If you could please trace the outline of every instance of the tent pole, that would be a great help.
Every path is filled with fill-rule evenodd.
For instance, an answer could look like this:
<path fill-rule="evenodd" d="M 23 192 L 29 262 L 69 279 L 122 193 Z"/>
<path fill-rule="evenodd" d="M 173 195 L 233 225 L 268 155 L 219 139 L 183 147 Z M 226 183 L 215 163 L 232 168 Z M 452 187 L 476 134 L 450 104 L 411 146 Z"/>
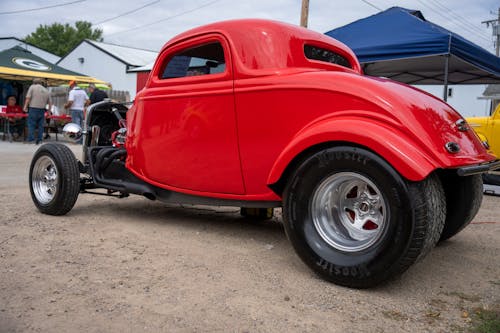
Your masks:
<path fill-rule="evenodd" d="M 449 65 L 449 61 L 450 55 L 446 53 L 445 58 L 444 79 L 443 98 L 443 99 L 446 103 L 447 100 L 448 94 L 448 83 Z"/>

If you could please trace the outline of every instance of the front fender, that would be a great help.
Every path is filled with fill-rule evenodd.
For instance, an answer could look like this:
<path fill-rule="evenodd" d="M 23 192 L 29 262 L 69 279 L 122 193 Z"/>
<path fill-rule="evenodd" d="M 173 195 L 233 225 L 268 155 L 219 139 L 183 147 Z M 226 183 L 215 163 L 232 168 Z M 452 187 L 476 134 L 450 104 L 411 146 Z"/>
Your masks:
<path fill-rule="evenodd" d="M 390 127 L 385 124 L 366 119 L 350 119 L 328 119 L 309 126 L 298 133 L 284 149 L 274 164 L 268 177 L 267 184 L 272 184 L 276 183 L 292 160 L 302 152 L 313 146 L 329 142 L 336 142 L 349 143 L 365 147 L 377 153 L 389 163 L 404 177 L 412 181 L 419 181 L 425 178 L 441 164 L 432 156 L 426 152 L 425 147 L 421 147 L 405 133 L 401 130 Z"/>

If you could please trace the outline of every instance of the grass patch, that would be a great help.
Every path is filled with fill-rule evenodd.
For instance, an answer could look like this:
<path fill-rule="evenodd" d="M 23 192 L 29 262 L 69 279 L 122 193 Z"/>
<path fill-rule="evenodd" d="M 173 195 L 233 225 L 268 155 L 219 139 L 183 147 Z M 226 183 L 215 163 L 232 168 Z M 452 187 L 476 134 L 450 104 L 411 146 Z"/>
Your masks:
<path fill-rule="evenodd" d="M 472 319 L 472 323 L 471 332 L 478 333 L 496 333 L 500 332 L 500 305 L 498 305 L 493 309 L 488 309 L 480 308 L 475 310 Z"/>

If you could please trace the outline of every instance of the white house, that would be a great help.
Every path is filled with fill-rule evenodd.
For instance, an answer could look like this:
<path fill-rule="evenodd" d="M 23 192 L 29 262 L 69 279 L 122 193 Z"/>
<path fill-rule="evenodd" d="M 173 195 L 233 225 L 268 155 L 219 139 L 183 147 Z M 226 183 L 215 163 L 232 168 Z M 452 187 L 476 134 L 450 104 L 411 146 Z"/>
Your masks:
<path fill-rule="evenodd" d="M 474 85 L 448 85 L 448 98 L 447 102 L 464 117 L 469 117 L 488 116 L 490 112 L 490 101 L 484 99 L 480 99 L 486 86 L 482 84 L 478 84 Z M 416 87 L 426 91 L 440 98 L 443 98 L 443 85 L 416 85 Z"/>
<path fill-rule="evenodd" d="M 128 91 L 132 99 L 135 97 L 136 91 L 137 73 L 127 73 L 131 69 L 146 65 L 154 60 L 158 53 L 154 51 L 123 46 L 88 40 L 84 40 L 65 56 L 59 60 L 58 65 L 67 69 L 91 76 L 107 82 L 111 84 L 114 90 L 121 90 Z"/>
<path fill-rule="evenodd" d="M 10 49 L 16 46 L 19 46 L 29 51 L 33 54 L 40 57 L 45 60 L 54 64 L 60 60 L 60 57 L 56 55 L 35 46 L 25 42 L 15 37 L 0 37 L 0 52 L 5 50 Z"/>

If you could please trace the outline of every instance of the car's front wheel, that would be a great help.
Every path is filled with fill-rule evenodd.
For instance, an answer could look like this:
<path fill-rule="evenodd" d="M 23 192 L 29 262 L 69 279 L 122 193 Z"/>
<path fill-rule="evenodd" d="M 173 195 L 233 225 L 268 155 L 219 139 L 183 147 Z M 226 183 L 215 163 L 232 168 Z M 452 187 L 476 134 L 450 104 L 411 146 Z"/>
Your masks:
<path fill-rule="evenodd" d="M 334 147 L 317 153 L 309 157 L 300 165 L 292 176 L 285 190 L 283 212 L 286 232 L 294 248 L 303 261 L 325 279 L 341 285 L 358 288 L 371 287 L 402 273 L 414 262 L 425 255 L 437 242 L 443 229 L 446 212 L 446 202 L 442 186 L 437 176 L 433 175 L 420 182 L 410 182 L 405 180 L 384 160 L 377 155 L 364 149 L 351 147 Z"/>
<path fill-rule="evenodd" d="M 55 143 L 48 143 L 41 146 L 36 152 L 31 163 L 29 175 L 29 181 L 31 196 L 36 207 L 43 213 L 51 215 L 63 215 L 70 211 L 76 202 L 80 189 L 80 175 L 77 161 L 71 150 L 66 145 Z"/>

